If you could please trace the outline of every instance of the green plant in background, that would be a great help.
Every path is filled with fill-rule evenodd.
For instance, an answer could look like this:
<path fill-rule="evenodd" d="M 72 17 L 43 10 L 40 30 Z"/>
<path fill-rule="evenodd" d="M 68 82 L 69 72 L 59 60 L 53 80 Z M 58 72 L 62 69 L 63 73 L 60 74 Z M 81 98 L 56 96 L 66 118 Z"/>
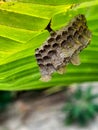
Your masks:
<path fill-rule="evenodd" d="M 9 104 L 10 103 L 12 102 L 13 98 L 13 96 L 11 92 L 5 91 L 0 91 L 0 112 L 4 111 Z"/>
<path fill-rule="evenodd" d="M 85 90 L 84 90 L 79 87 L 75 90 L 75 92 L 70 96 L 69 97 L 69 98 L 65 104 L 64 109 L 63 107 L 63 111 L 64 111 L 66 115 L 65 122 L 66 124 L 79 123 L 77 124 L 84 126 L 82 125 L 86 125 L 89 121 L 95 117 L 97 112 L 98 112 L 98 103 L 97 104 L 95 100 L 97 97 L 98 98 L 98 95 L 98 94 L 92 94 L 92 87 L 89 87 Z M 97 98 L 97 102 L 98 102 L 98 100 Z"/>
<path fill-rule="evenodd" d="M 97 70 L 98 64 L 98 43 L 97 45 L 98 37 L 98 13 L 96 13 L 98 8 L 98 0 L 42 0 L 17 0 L 14 2 L 4 2 L 0 4 L 0 90 L 21 90 L 36 89 L 40 89 L 53 86 L 59 86 L 68 85 L 72 83 L 78 82 L 93 81 L 98 81 L 98 68 Z M 82 65 L 78 66 L 69 65 L 66 74 L 62 75 L 57 74 L 53 74 L 53 77 L 51 81 L 47 83 L 42 83 L 44 82 L 39 81 L 40 75 L 39 69 L 34 56 L 36 48 L 40 47 L 43 43 L 50 36 L 49 32 L 45 29 L 51 19 L 51 27 L 54 31 L 58 30 L 62 27 L 67 25 L 72 18 L 78 14 L 84 14 L 87 20 L 87 24 L 92 33 L 92 38 L 90 46 L 82 52 L 80 56 L 81 57 L 81 61 Z"/>

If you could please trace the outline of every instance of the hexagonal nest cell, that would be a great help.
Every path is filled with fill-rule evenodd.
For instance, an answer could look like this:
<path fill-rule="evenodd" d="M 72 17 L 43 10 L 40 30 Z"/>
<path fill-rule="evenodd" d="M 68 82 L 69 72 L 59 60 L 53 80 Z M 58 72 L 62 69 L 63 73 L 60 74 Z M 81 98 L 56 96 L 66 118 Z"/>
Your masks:
<path fill-rule="evenodd" d="M 41 80 L 44 81 L 49 81 L 51 78 L 52 73 L 56 71 L 61 74 L 64 73 L 65 65 L 66 67 L 68 63 L 71 63 L 75 65 L 79 65 L 79 56 L 78 56 L 80 52 L 81 51 L 85 48 L 86 48 L 89 43 L 90 43 L 91 39 L 91 33 L 88 28 L 86 23 L 86 19 L 84 15 L 80 14 L 79 14 L 70 21 L 68 25 L 55 32 L 52 32 L 50 37 L 45 41 L 41 47 L 36 49 L 35 54 L 36 59 L 40 69 L 41 75 Z"/>

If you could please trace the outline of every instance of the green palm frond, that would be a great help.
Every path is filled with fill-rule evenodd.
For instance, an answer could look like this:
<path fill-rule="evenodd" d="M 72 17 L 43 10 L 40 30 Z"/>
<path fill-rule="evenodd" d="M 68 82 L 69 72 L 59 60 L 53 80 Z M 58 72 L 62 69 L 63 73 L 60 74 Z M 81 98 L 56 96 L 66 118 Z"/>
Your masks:
<path fill-rule="evenodd" d="M 89 0 L 91 1 L 85 0 L 49 0 L 50 1 L 45 0 L 41 1 L 42 0 L 17 0 L 17 2 L 4 2 L 0 4 L 0 90 L 18 90 L 35 89 L 39 89 L 47 87 L 56 86 L 66 85 L 77 82 L 94 81 L 98 81 L 98 68 L 97 70 L 98 63 L 97 58 L 98 60 L 98 47 L 97 43 L 98 39 L 98 13 L 97 15 L 98 1 L 96 0 Z M 57 30 L 64 26 L 77 14 L 84 14 L 87 20 L 88 25 L 93 35 L 91 43 L 80 55 L 82 64 L 79 66 L 68 65 L 67 73 L 63 75 L 60 75 L 55 73 L 53 76 L 52 80 L 47 83 L 42 83 L 44 82 L 39 81 L 40 75 L 39 69 L 36 60 L 34 56 L 35 50 L 38 47 L 42 45 L 45 40 L 49 37 L 49 32 L 45 29 L 51 18 L 51 27 L 55 30 Z"/>

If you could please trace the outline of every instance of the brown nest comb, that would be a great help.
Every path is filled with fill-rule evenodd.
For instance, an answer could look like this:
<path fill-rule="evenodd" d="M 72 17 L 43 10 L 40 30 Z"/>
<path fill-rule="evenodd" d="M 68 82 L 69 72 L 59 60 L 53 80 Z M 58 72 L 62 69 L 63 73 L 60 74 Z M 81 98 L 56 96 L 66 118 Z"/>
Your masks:
<path fill-rule="evenodd" d="M 75 65 L 79 65 L 80 63 L 79 57 L 79 53 L 85 48 L 86 48 L 89 43 L 90 43 L 91 39 L 91 33 L 88 28 L 86 23 L 86 19 L 84 15 L 79 14 L 79 15 L 73 18 L 68 25 L 55 32 L 52 32 L 51 35 L 44 43 L 41 47 L 36 49 L 35 56 L 40 69 L 41 75 L 41 80 L 44 81 L 49 81 L 51 78 L 52 73 L 56 71 L 61 74 L 62 74 L 65 72 L 67 64 L 70 63 L 74 64 Z"/>

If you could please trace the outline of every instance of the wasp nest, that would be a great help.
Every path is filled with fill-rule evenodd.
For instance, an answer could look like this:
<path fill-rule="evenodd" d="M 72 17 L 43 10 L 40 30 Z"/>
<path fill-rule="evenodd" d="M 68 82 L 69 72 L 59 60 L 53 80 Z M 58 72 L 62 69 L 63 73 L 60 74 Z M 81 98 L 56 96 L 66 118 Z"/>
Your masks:
<path fill-rule="evenodd" d="M 72 19 L 72 20 L 67 26 L 62 28 L 58 31 L 54 32 L 51 33 L 51 35 L 44 43 L 41 47 L 36 49 L 36 53 L 35 54 L 37 61 L 38 64 L 40 69 L 41 75 L 41 80 L 43 81 L 47 81 L 51 79 L 51 74 L 56 71 L 61 74 L 63 74 L 65 71 L 66 65 L 69 63 L 71 63 L 75 65 L 79 65 L 80 63 L 79 58 L 78 54 L 79 56 L 80 51 L 81 51 L 88 46 L 87 45 L 90 43 L 91 37 L 91 33 L 88 29 L 87 25 L 86 24 L 86 19 L 84 15 L 79 15 Z"/>

